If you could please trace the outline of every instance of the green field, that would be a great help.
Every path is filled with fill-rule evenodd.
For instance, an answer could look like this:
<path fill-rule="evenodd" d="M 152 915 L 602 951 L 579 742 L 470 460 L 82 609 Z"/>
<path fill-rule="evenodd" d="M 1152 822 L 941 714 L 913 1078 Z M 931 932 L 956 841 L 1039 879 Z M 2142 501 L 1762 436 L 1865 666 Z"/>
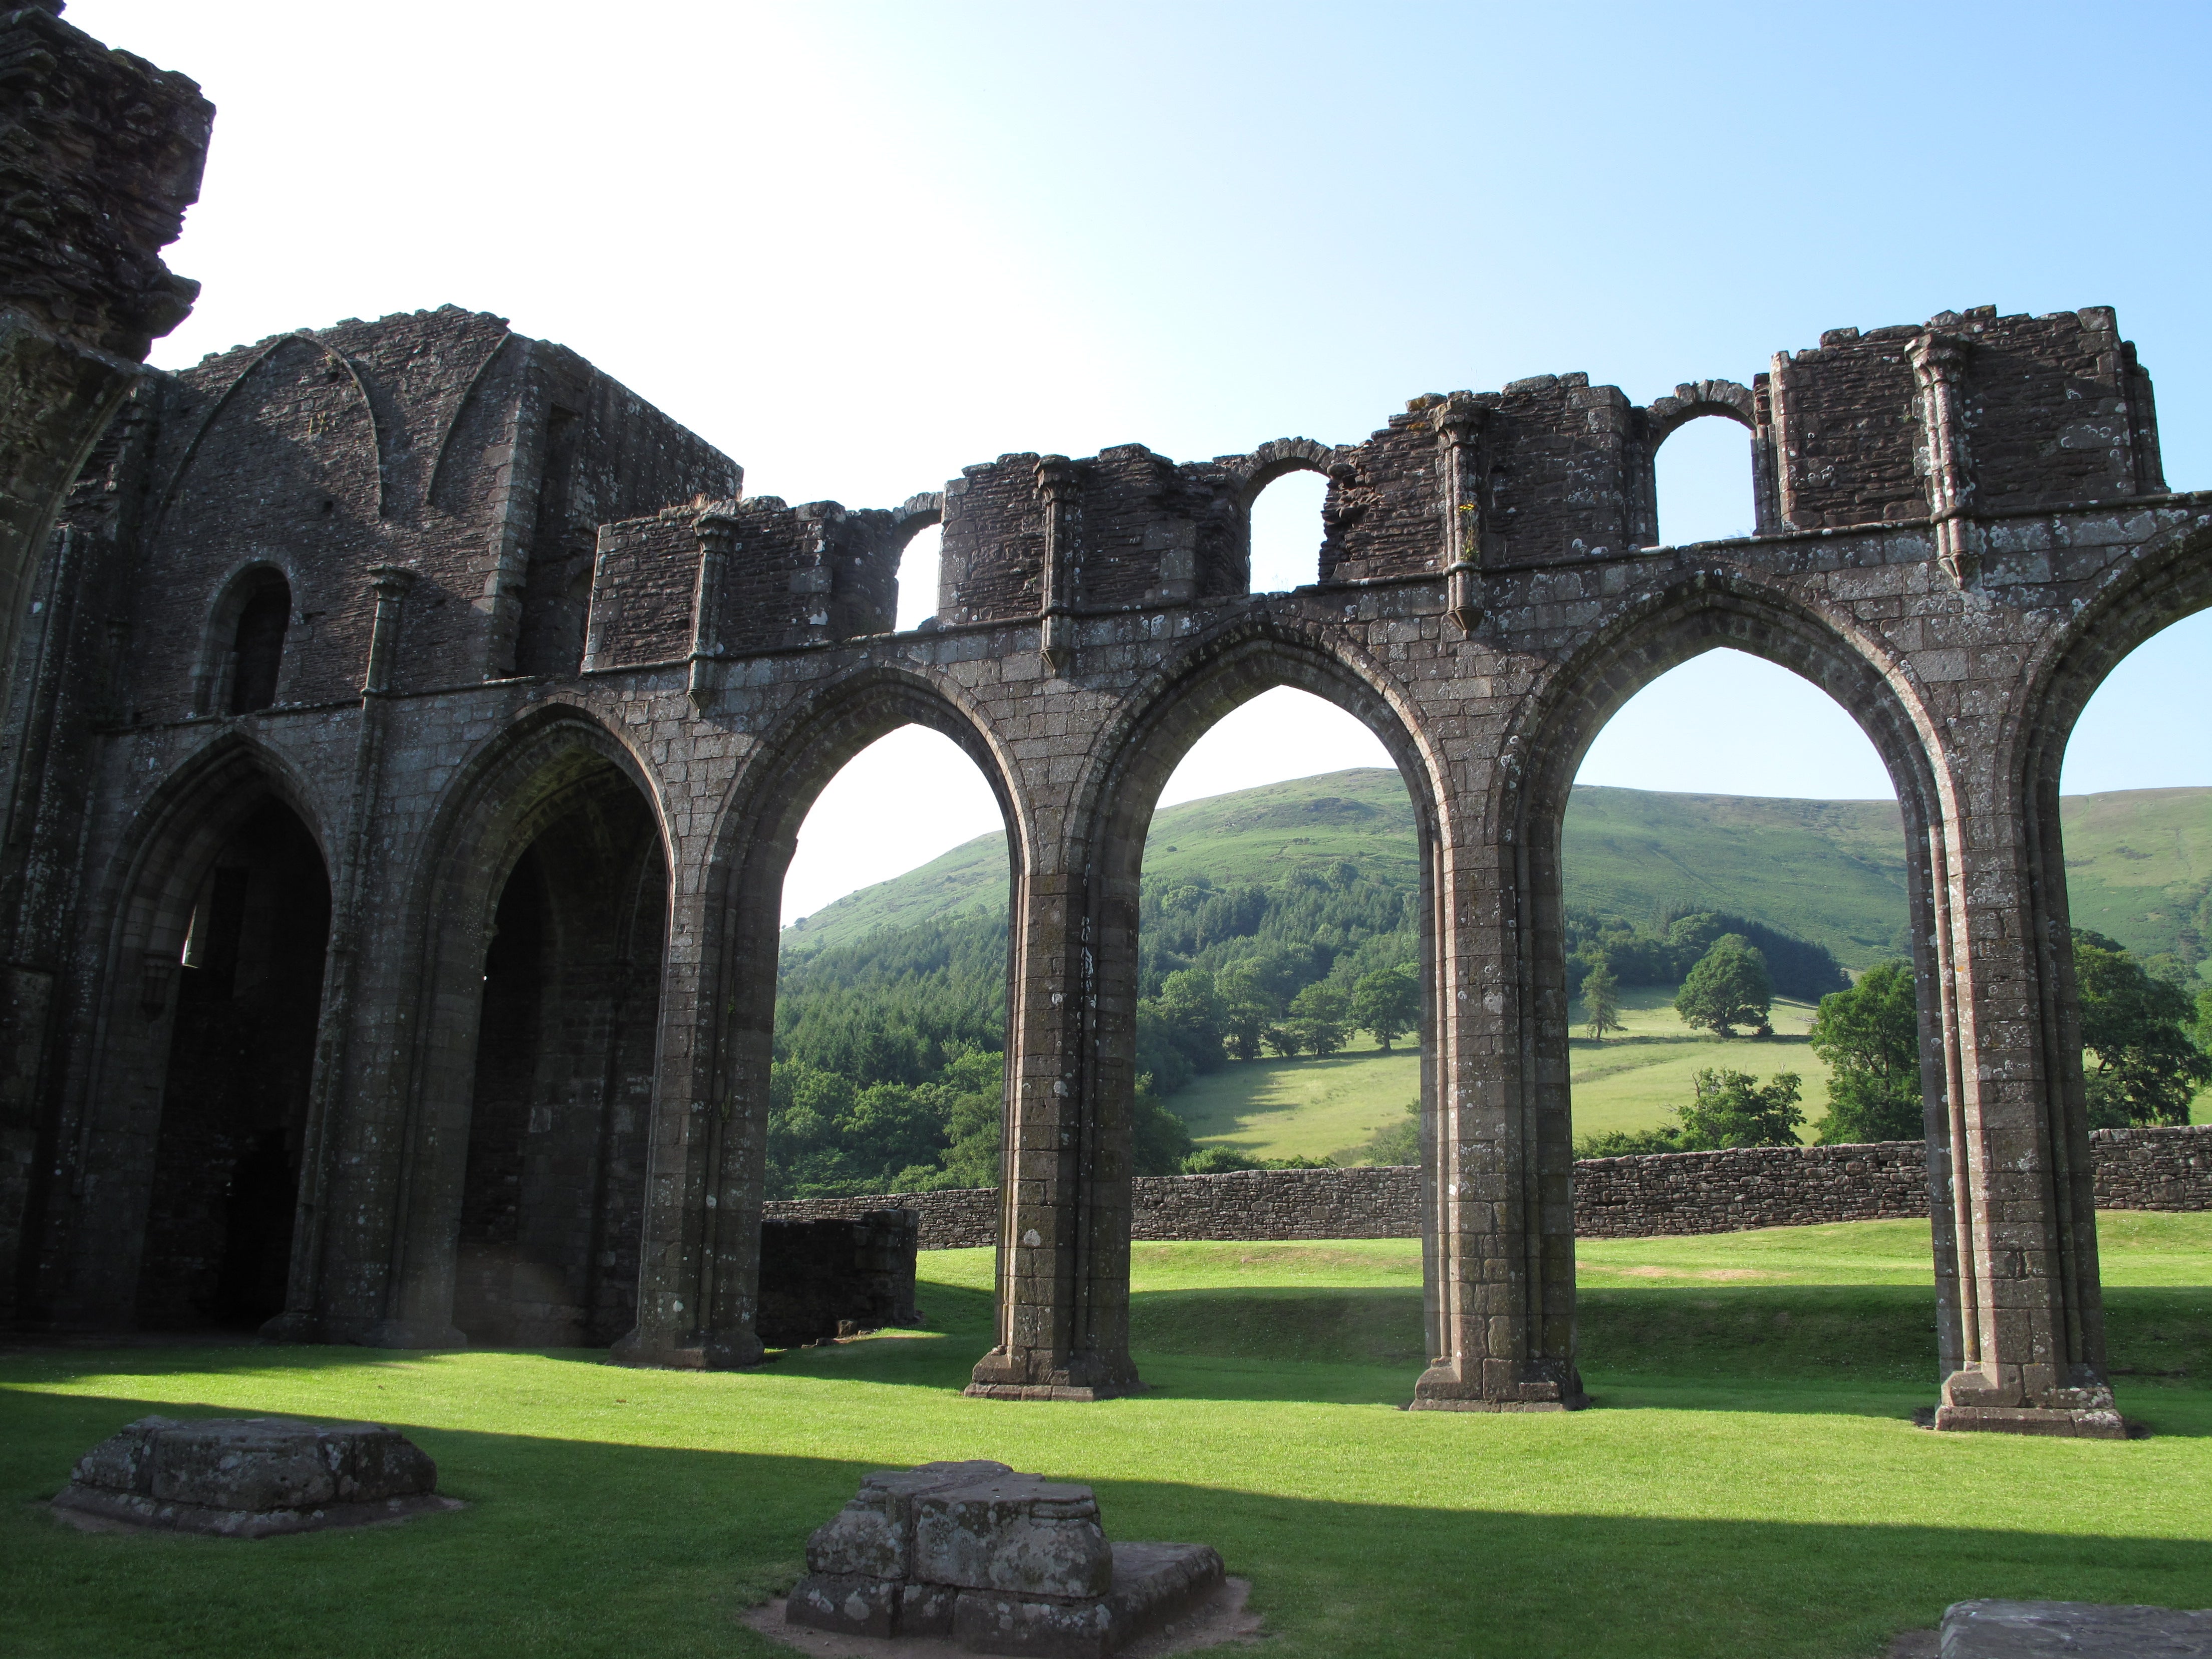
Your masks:
<path fill-rule="evenodd" d="M 1948 1601 L 1982 1595 L 2212 1606 L 2212 1216 L 2106 1216 L 2101 1236 L 2115 1364 L 2122 1400 L 2151 1436 L 2119 1443 L 1927 1434 L 1909 1420 L 1934 1395 L 1925 1224 L 1881 1223 L 1699 1238 L 1587 1242 L 1581 1249 L 1583 1366 L 1595 1407 L 1567 1416 L 1404 1413 L 1421 1355 L 1418 1249 L 1412 1242 L 1136 1246 L 1133 1344 L 1152 1394 L 1093 1407 L 964 1400 L 957 1391 L 989 1337 L 988 1250 L 925 1255 L 921 1302 L 929 1328 L 800 1352 L 749 1373 L 631 1372 L 585 1351 L 395 1355 L 348 1348 L 142 1347 L 0 1353 L 0 1534 L 9 1659 L 258 1659 L 309 1652 L 349 1659 L 775 1655 L 737 1616 L 799 1571 L 804 1542 L 871 1468 L 976 1455 L 1096 1485 L 1113 1536 L 1208 1540 L 1243 1577 L 1281 1658 L 1873 1659 L 1899 1629 L 1931 1626 Z M 396 1423 L 439 1460 L 442 1486 L 470 1507 L 404 1525 L 252 1542 L 76 1534 L 40 1508 L 84 1448 L 153 1411 L 185 1416 L 276 1412 Z"/>
<path fill-rule="evenodd" d="M 1228 1063 L 1220 1072 L 1201 1077 L 1167 1101 L 1201 1146 L 1222 1146 L 1260 1158 L 1324 1157 L 1349 1153 L 1377 1130 L 1401 1119 L 1405 1104 L 1419 1094 L 1419 1054 L 1401 1043 L 1389 1054 L 1376 1050 L 1363 1032 L 1354 1048 L 1338 1055 Z"/>
<path fill-rule="evenodd" d="M 1779 1072 L 1796 1072 L 1804 1080 L 1800 1098 L 1808 1122 L 1801 1138 L 1810 1141 L 1826 1106 L 1826 1087 L 1830 1068 L 1810 1049 L 1806 1036 L 1815 1011 L 1805 1004 L 1778 999 L 1771 1010 L 1775 1036 L 1765 1040 L 1743 1036 L 1724 1041 L 1686 1025 L 1674 1010 L 1672 992 L 1638 988 L 1622 992 L 1622 1020 L 1627 1030 L 1598 1042 L 1580 1035 L 1580 1024 L 1570 1042 L 1573 1133 L 1578 1136 L 1610 1131 L 1643 1129 L 1674 1121 L 1674 1109 L 1693 1097 L 1692 1075 L 1702 1067 L 1747 1072 L 1765 1081 Z"/>
<path fill-rule="evenodd" d="M 1362 1034 L 1353 1048 L 1336 1056 L 1231 1063 L 1168 1098 L 1200 1146 L 1224 1146 L 1260 1158 L 1349 1156 L 1376 1130 L 1395 1121 L 1419 1091 L 1419 1057 L 1403 1047 L 1384 1055 Z M 1802 1078 L 1808 1140 L 1826 1108 L 1826 1067 L 1805 1042 L 1814 1008 L 1783 999 L 1774 1005 L 1774 1038 L 1723 1041 L 1685 1026 L 1673 1010 L 1671 992 L 1635 988 L 1622 993 L 1624 1031 L 1598 1042 L 1577 1034 L 1571 1042 L 1574 1134 L 1641 1129 L 1674 1121 L 1674 1109 L 1692 1098 L 1693 1073 L 1706 1066 L 1747 1071 L 1764 1080 L 1782 1071 L 1796 1071 Z"/>

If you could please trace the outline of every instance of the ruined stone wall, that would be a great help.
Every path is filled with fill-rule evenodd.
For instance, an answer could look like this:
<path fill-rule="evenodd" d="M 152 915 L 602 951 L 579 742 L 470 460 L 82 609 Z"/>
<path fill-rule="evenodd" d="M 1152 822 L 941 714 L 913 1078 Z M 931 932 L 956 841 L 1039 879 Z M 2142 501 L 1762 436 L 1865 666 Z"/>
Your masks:
<path fill-rule="evenodd" d="M 574 674 L 582 659 L 598 526 L 737 489 L 735 465 L 562 349 L 514 336 L 501 319 L 448 307 L 274 338 L 212 357 L 173 378 L 155 413 L 161 433 L 148 484 L 155 499 L 143 580 L 132 620 L 132 718 L 143 721 L 218 713 L 230 586 L 251 564 L 281 570 L 293 594 L 277 702 L 312 707 L 356 697 L 374 607 L 364 573 L 382 563 L 412 570 L 408 647 L 397 665 L 398 690 L 442 688 L 529 671 Z"/>
<path fill-rule="evenodd" d="M 1917 1141 L 1866 1145 L 1754 1149 L 1578 1160 L 1574 1168 L 1575 1231 L 1581 1238 L 1703 1234 L 1874 1219 L 1926 1219 L 1929 1210 L 1925 1146 Z M 1136 1179 L 1131 1236 L 1139 1240 L 1276 1241 L 1419 1237 L 1419 1170 L 1405 1165 L 1243 1172 Z M 2212 1211 L 2212 1127 L 2098 1132 L 2093 1137 L 2098 1207 L 2116 1210 Z M 828 1200 L 769 1200 L 763 1213 L 780 1220 L 854 1215 L 890 1206 L 915 1211 L 921 1249 L 985 1247 L 997 1242 L 996 1188 Z"/>
<path fill-rule="evenodd" d="M 651 1363 L 737 1365 L 758 1356 L 759 1228 L 784 860 L 820 782 L 884 732 L 913 721 L 951 737 L 987 772 L 1015 823 L 1006 1193 L 914 1200 L 935 1238 L 1005 1237 L 999 1341 L 976 1386 L 1085 1398 L 1128 1387 L 1127 1241 L 1260 1225 L 1352 1236 L 1431 1224 L 1437 1367 L 1418 1386 L 1430 1403 L 1572 1403 L 1574 1189 L 1558 847 L 1573 757 L 1636 689 L 1704 649 L 1730 645 L 1804 674 L 1858 720 L 1900 782 L 1932 1079 L 1957 1079 L 1954 1184 L 1975 1200 L 1934 1231 L 1946 1352 L 1978 1318 L 1983 1398 L 2064 1402 L 2050 1355 L 2098 1363 L 2089 1161 L 2070 1049 L 2059 849 L 2021 791 L 2037 733 L 2056 740 L 2112 653 L 2212 599 L 2212 497 L 2133 495 L 1975 517 L 1975 432 L 2067 449 L 2083 398 L 1995 416 L 1973 376 L 2016 348 L 2038 374 L 2082 375 L 2087 322 L 1949 318 L 1906 340 L 1912 383 L 1808 380 L 1799 414 L 1896 436 L 1922 494 L 1909 514 L 1838 473 L 1832 523 L 1687 549 L 1643 548 L 1651 447 L 1669 422 L 1714 407 L 1778 434 L 1796 392 L 1694 381 L 1650 411 L 1572 375 L 1414 403 L 1364 445 L 1287 440 L 1186 465 L 1131 445 L 1090 459 L 1007 455 L 890 513 L 738 497 L 736 468 L 494 319 L 443 311 L 287 337 L 179 381 L 189 413 L 117 461 L 123 491 L 167 505 L 107 538 L 123 594 L 160 587 L 104 647 L 129 670 L 122 719 L 81 720 L 82 811 L 40 830 L 43 858 L 82 877 L 81 919 L 47 937 L 62 1054 L 33 1086 L 51 1156 L 29 1291 L 43 1318 L 95 1323 L 128 1308 L 143 1253 L 175 1000 L 149 988 L 148 964 L 174 958 L 226 816 L 273 797 L 297 810 L 331 866 L 333 915 L 285 1336 L 423 1345 L 525 1310 L 636 1310 L 621 1352 Z M 1130 1182 L 1137 885 L 1146 823 L 1176 760 L 1229 708 L 1277 684 L 1313 691 L 1369 724 L 1403 768 L 1424 829 L 1431 1026 L 1422 1131 L 1432 1172 Z M 616 798 L 659 844 L 665 933 L 574 964 L 571 1012 L 520 1079 L 486 1079 L 508 1024 L 484 980 L 501 888 L 521 853 L 589 799 Z M 1864 1170 L 1834 1149 L 1583 1175 L 1586 1231 L 1865 1212 L 1927 1201 L 1878 1148 Z M 603 1275 L 530 1297 L 517 1278 L 462 1297 L 464 1233 L 488 1212 L 468 1165 L 477 1098 L 513 1146 L 484 1170 L 612 1197 L 516 1209 L 514 1247 Z M 231 715 L 216 690 L 220 609 L 249 545 L 300 594 L 275 708 Z M 1325 580 L 1284 594 L 1242 593 L 1250 495 L 1290 466 L 1327 475 Z M 937 627 L 885 634 L 898 538 L 941 509 L 948 552 Z M 580 501 L 637 510 L 594 531 L 584 672 L 571 672 Z M 651 1047 L 608 1012 L 623 962 L 657 986 Z M 2130 424 L 2148 407 L 2126 352 L 2099 350 Z M 2047 1260 L 2003 1248 L 2004 1229 L 2033 1224 L 2061 1244 Z M 604 897 L 610 866 L 581 859 L 557 890 Z M 97 684 L 97 652 L 61 664 Z"/>

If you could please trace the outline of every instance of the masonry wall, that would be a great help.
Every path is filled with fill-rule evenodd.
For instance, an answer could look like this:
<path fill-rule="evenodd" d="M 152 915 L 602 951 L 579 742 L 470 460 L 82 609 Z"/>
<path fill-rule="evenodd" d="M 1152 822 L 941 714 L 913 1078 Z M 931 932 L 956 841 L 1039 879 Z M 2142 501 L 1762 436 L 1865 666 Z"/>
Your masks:
<path fill-rule="evenodd" d="M 1924 1144 L 1907 1141 L 1854 1146 L 1763 1148 L 1578 1161 L 1575 1169 L 1576 1231 L 1582 1237 L 1624 1237 L 1697 1234 L 1885 1218 L 1924 1219 L 1929 1212 Z M 1419 1171 L 1407 1165 L 1342 1169 L 1269 1170 L 1136 1180 L 1132 1236 L 1139 1240 L 1279 1240 L 1419 1237 Z M 2212 1210 L 2212 1127 L 2098 1132 L 2092 1136 L 2100 1208 L 2179 1211 Z M 915 1210 L 924 1250 L 995 1244 L 999 1208 L 994 1188 L 926 1194 L 769 1202 L 764 1213 L 779 1220 L 850 1216 L 893 1206 Z"/>

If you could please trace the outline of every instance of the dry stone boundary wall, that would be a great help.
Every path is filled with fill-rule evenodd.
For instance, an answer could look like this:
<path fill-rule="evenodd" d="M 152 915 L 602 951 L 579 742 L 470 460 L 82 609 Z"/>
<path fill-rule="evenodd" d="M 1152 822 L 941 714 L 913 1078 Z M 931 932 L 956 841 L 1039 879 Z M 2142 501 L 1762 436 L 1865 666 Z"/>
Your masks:
<path fill-rule="evenodd" d="M 1582 1160 L 1575 1165 L 1576 1232 L 1583 1237 L 1632 1237 L 1887 1218 L 1923 1218 L 1929 1213 L 1924 1143 L 1900 1141 L 1867 1145 L 1752 1149 Z M 1411 1166 L 1246 1171 L 1216 1175 L 1136 1179 L 1131 1235 L 1134 1239 L 1246 1241 L 1419 1237 L 1419 1170 Z M 2191 1212 L 2212 1209 L 2212 1127 L 2100 1131 L 2091 1135 L 2099 1208 Z M 770 1200 L 763 1208 L 770 1220 L 853 1217 L 869 1210 L 902 1206 L 917 1212 L 921 1249 L 988 1246 L 996 1241 L 1000 1204 L 995 1188 L 827 1200 Z"/>

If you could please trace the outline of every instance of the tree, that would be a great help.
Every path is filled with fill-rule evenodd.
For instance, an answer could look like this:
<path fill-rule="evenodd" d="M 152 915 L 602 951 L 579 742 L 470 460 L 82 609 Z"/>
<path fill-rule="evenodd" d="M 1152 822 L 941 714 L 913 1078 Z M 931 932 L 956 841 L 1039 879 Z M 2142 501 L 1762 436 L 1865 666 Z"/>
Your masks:
<path fill-rule="evenodd" d="M 1711 1030 L 1723 1038 L 1734 1037 L 1735 1024 L 1753 1025 L 1759 1035 L 1771 1035 L 1771 983 L 1763 954 L 1741 934 L 1726 934 L 1715 940 L 1683 981 L 1674 1006 L 1686 1024 Z"/>
<path fill-rule="evenodd" d="M 1344 1046 L 1351 1015 L 1351 1000 L 1343 990 L 1326 981 L 1318 981 L 1304 988 L 1291 1000 L 1289 1009 L 1291 1025 L 1299 1031 L 1304 1045 L 1318 1055 L 1330 1054 Z"/>
<path fill-rule="evenodd" d="M 1135 1095 L 1133 1128 L 1132 1173 L 1141 1176 L 1178 1174 L 1193 1150 L 1193 1140 L 1186 1123 L 1152 1093 L 1149 1079 L 1140 1079 Z"/>
<path fill-rule="evenodd" d="M 1592 969 L 1583 981 L 1582 991 L 1586 1018 L 1585 1033 L 1591 1039 L 1601 1042 L 1607 1032 L 1626 1029 L 1620 1018 L 1619 984 L 1612 972 L 1602 964 Z"/>
<path fill-rule="evenodd" d="M 1810 1033 L 1810 1047 L 1832 1069 L 1827 1090 L 1828 1110 L 1820 1127 L 1820 1140 L 1829 1145 L 1924 1138 L 1916 982 L 1910 963 L 1893 960 L 1869 969 L 1852 988 L 1822 997 Z"/>
<path fill-rule="evenodd" d="M 1681 1121 L 1680 1150 L 1700 1151 L 1751 1146 L 1797 1145 L 1796 1131 L 1805 1120 L 1798 1102 L 1802 1079 L 1797 1073 L 1778 1073 L 1763 1088 L 1755 1076 L 1729 1070 L 1702 1069 L 1693 1076 L 1693 1101 L 1676 1109 Z"/>
<path fill-rule="evenodd" d="M 1304 1050 L 1306 1042 L 1304 1031 L 1295 1023 L 1283 1023 L 1267 1025 L 1262 1035 L 1266 1046 L 1279 1057 L 1287 1058 L 1295 1057 Z"/>
<path fill-rule="evenodd" d="M 2179 987 L 2147 973 L 2117 941 L 2089 929 L 2072 932 L 2083 1050 L 2096 1058 L 2094 1068 L 2084 1066 L 2089 1121 L 2091 1127 L 2187 1124 L 2195 1095 L 2212 1077 L 2212 1057 L 2194 1040 L 2191 1028 L 2196 1010 Z"/>
<path fill-rule="evenodd" d="M 1351 1016 L 1355 1024 L 1371 1032 L 1381 1049 L 1388 1053 L 1395 1038 L 1417 1028 L 1419 1016 L 1420 987 L 1418 972 L 1408 964 L 1374 970 L 1359 979 L 1353 988 Z"/>
<path fill-rule="evenodd" d="M 1679 1152 L 1686 1150 L 1680 1126 L 1661 1126 L 1641 1130 L 1609 1130 L 1575 1138 L 1572 1148 L 1576 1159 L 1638 1156 Z"/>
<path fill-rule="evenodd" d="M 1160 1016 L 1176 1047 L 1182 1051 L 1193 1070 L 1202 1073 L 1218 1070 L 1224 1060 L 1225 1009 L 1212 974 L 1192 968 L 1168 975 L 1157 1001 Z"/>
<path fill-rule="evenodd" d="M 1267 1023 L 1279 1012 L 1279 1005 L 1265 988 L 1260 964 L 1249 958 L 1226 964 L 1215 975 L 1215 986 L 1222 1004 L 1224 1046 L 1240 1060 L 1257 1060 Z"/>
<path fill-rule="evenodd" d="M 1402 1117 L 1373 1132 L 1365 1144 L 1357 1149 L 1358 1162 L 1376 1166 L 1416 1165 L 1419 1161 L 1419 1100 L 1418 1096 L 1406 1103 Z"/>

